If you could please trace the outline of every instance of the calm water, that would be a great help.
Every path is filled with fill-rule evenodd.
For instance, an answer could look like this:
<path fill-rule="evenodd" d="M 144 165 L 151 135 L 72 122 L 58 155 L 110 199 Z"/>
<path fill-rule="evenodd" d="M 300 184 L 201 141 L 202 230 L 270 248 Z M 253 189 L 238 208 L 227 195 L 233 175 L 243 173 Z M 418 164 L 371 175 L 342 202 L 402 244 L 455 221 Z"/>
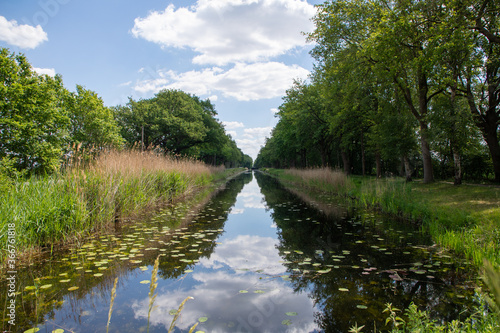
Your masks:
<path fill-rule="evenodd" d="M 111 291 L 115 277 L 118 281 L 109 332 L 146 332 L 149 300 L 149 282 L 155 259 L 160 256 L 157 295 L 150 317 L 150 332 L 167 332 L 177 308 L 186 297 L 194 297 L 186 303 L 176 324 L 175 332 L 187 332 L 191 326 L 200 321 L 196 331 L 213 332 L 345 332 L 356 323 L 383 331 L 386 315 L 382 313 L 387 302 L 401 309 L 414 302 L 440 320 L 457 319 L 462 311 L 472 307 L 474 296 L 473 284 L 466 264 L 433 246 L 429 239 L 407 225 L 369 212 L 350 211 L 333 203 L 316 205 L 284 189 L 274 179 L 259 173 L 246 173 L 233 180 L 199 211 L 183 206 L 164 210 L 153 219 L 138 222 L 117 232 L 84 244 L 78 249 L 46 259 L 23 269 L 18 275 L 19 296 L 16 300 L 16 327 L 11 327 L 4 318 L 1 329 L 22 332 L 36 326 L 44 333 L 59 329 L 65 332 L 106 332 Z M 187 213 L 193 215 L 192 222 L 179 222 Z M 0 300 L 5 305 L 5 294 Z"/>

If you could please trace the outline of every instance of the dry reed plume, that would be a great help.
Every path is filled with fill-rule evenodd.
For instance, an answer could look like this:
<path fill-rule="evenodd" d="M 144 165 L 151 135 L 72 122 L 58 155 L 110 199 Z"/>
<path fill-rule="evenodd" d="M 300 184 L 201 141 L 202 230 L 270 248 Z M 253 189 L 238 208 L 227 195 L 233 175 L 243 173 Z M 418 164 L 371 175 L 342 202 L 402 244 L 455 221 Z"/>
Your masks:
<path fill-rule="evenodd" d="M 331 186 L 337 190 L 345 189 L 348 183 L 348 179 L 346 175 L 341 171 L 337 170 L 333 170 L 329 168 L 324 167 L 322 168 L 298 169 L 293 169 L 286 170 L 286 174 L 302 179 L 306 183 L 318 183 L 325 184 Z"/>
<path fill-rule="evenodd" d="M 163 155 L 159 155 L 151 151 L 141 152 L 139 151 L 129 150 L 127 151 L 112 151 L 99 156 L 93 168 L 102 172 L 113 174 L 119 173 L 124 174 L 130 174 L 139 175 L 145 172 L 179 172 L 190 175 L 199 175 L 203 174 L 210 175 L 217 168 L 212 168 L 201 162 L 193 159 L 185 158 L 176 158 Z"/>

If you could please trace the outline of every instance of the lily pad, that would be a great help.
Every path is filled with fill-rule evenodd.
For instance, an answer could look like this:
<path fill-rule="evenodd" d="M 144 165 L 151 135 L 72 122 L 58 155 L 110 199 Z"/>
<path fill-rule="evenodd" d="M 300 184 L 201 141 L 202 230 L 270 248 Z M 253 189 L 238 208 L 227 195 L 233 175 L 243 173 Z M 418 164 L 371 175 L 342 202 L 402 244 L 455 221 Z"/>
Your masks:
<path fill-rule="evenodd" d="M 64 329 L 56 329 L 51 332 L 53 333 L 64 333 Z"/>
<path fill-rule="evenodd" d="M 53 284 L 48 284 L 40 286 L 40 289 L 47 289 L 53 286 L 51 285 Z"/>
<path fill-rule="evenodd" d="M 338 290 L 343 292 L 347 292 L 350 290 L 346 288 L 340 288 Z"/>
<path fill-rule="evenodd" d="M 73 291 L 79 289 L 79 287 L 75 286 L 68 288 L 68 291 Z"/>
<path fill-rule="evenodd" d="M 286 312 L 285 314 L 288 316 L 297 316 L 297 312 Z"/>
<path fill-rule="evenodd" d="M 144 280 L 139 282 L 142 284 L 149 284 L 150 282 L 150 280 Z"/>
<path fill-rule="evenodd" d="M 288 320 L 284 320 L 283 319 L 282 324 L 288 326 L 292 324 L 292 322 L 291 321 L 287 319 Z"/>
<path fill-rule="evenodd" d="M 201 317 L 197 319 L 199 320 L 198 321 L 201 323 L 206 322 L 208 319 L 208 317 Z"/>
<path fill-rule="evenodd" d="M 248 293 L 248 291 L 246 290 L 240 290 L 239 293 Z"/>
<path fill-rule="evenodd" d="M 39 328 L 33 328 L 29 329 L 23 332 L 26 333 L 32 333 L 37 332 L 41 329 Z"/>
<path fill-rule="evenodd" d="M 367 309 L 367 306 L 363 305 L 357 305 L 356 307 L 359 309 Z"/>

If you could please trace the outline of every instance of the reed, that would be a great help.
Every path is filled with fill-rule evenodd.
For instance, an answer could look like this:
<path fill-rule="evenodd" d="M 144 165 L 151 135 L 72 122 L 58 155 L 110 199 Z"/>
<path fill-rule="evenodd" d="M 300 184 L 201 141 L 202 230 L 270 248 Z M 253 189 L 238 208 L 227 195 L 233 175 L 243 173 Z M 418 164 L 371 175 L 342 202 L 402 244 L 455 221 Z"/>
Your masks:
<path fill-rule="evenodd" d="M 350 183 L 347 176 L 342 171 L 324 167 L 322 168 L 296 169 L 292 168 L 285 171 L 285 175 L 292 177 L 296 181 L 298 180 L 307 186 L 315 187 L 320 186 L 326 189 L 327 191 L 342 194 L 346 193 L 350 187 Z"/>
<path fill-rule="evenodd" d="M 156 289 L 158 285 L 157 280 L 157 276 L 159 265 L 159 260 L 160 256 L 158 256 L 155 261 L 154 266 L 151 277 L 150 284 L 150 288 L 148 296 L 149 296 L 148 312 L 147 327 L 147 332 L 149 332 L 150 318 L 151 313 L 154 307 L 154 303 L 156 299 L 157 295 L 156 293 Z"/>
<path fill-rule="evenodd" d="M 180 316 L 181 312 L 183 309 L 186 302 L 191 299 L 195 299 L 193 297 L 189 296 L 188 297 L 184 299 L 184 300 L 180 305 L 174 317 L 168 330 L 168 333 L 170 333 L 174 331 L 176 321 L 177 321 Z M 190 330 L 189 332 L 195 331 L 194 330 L 198 324 L 197 322 Z"/>
<path fill-rule="evenodd" d="M 109 311 L 108 314 L 108 319 L 106 329 L 106 333 L 108 333 L 109 329 L 109 326 L 111 319 L 113 309 L 114 301 L 116 296 L 116 292 L 118 279 L 119 278 L 115 278 L 113 287 L 111 292 L 110 305 Z"/>

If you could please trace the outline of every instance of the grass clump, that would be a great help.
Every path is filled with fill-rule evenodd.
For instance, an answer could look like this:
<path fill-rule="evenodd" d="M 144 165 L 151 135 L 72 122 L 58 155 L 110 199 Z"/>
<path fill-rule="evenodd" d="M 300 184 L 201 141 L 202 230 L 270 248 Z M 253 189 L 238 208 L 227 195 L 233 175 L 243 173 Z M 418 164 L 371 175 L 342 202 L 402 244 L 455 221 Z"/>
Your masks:
<path fill-rule="evenodd" d="M 22 252 L 47 246 L 51 247 L 55 244 L 67 243 L 84 236 L 106 229 L 119 217 L 129 217 L 160 203 L 171 202 L 191 193 L 213 181 L 216 176 L 224 171 L 219 168 L 213 168 L 195 160 L 174 158 L 149 152 L 126 151 L 102 153 L 91 165 L 74 167 L 58 174 L 50 176 L 33 176 L 27 179 L 21 178 L 12 181 L 7 190 L 0 191 L 0 262 L 4 262 L 6 255 L 7 234 L 8 224 L 15 225 L 17 251 Z"/>

